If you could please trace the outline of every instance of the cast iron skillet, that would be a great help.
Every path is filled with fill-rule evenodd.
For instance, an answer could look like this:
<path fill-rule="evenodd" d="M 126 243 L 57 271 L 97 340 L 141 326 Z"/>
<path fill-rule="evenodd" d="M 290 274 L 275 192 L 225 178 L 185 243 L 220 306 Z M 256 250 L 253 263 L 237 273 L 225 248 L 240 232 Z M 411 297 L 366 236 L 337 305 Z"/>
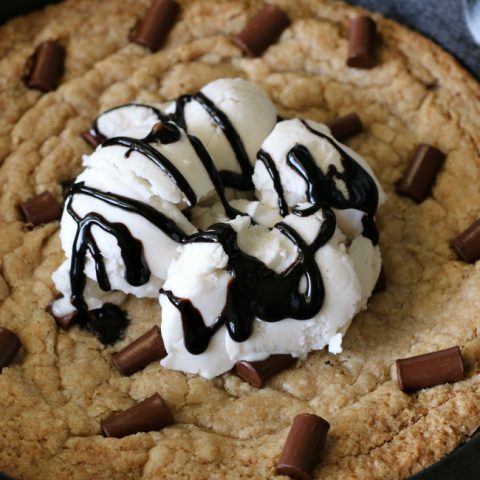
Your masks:
<path fill-rule="evenodd" d="M 459 0 L 404 0 L 347 0 L 351 3 L 364 6 L 372 10 L 376 10 L 429 36 L 457 57 L 464 66 L 480 79 L 480 49 L 473 41 L 466 26 L 462 4 Z M 469 440 L 443 459 L 407 480 L 478 480 L 480 476 L 480 429 Z M 0 2 L 0 24 L 15 15 L 23 14 L 49 3 L 54 3 L 60 0 L 17 0 L 6 2 Z M 16 480 L 6 474 L 0 472 L 0 480 Z M 476 0 L 467 0 L 471 3 Z"/>

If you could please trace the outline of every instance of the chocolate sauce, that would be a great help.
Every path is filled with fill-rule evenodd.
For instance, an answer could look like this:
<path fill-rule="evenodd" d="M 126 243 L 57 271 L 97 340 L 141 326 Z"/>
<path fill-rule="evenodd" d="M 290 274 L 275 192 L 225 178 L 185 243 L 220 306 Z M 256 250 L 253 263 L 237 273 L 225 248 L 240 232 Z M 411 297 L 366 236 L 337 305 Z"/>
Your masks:
<path fill-rule="evenodd" d="M 153 126 L 151 131 L 143 141 L 144 143 L 159 142 L 164 145 L 175 143 L 181 139 L 181 131 L 176 125 L 171 122 L 159 122 Z"/>
<path fill-rule="evenodd" d="M 177 99 L 175 112 L 170 116 L 173 121 L 186 131 L 188 131 L 185 119 L 185 107 L 189 102 L 194 101 L 198 102 L 205 110 L 214 122 L 221 128 L 235 155 L 241 170 L 241 174 L 225 170 L 219 172 L 220 178 L 225 186 L 244 191 L 254 189 L 252 178 L 253 168 L 251 164 L 243 142 L 240 136 L 226 114 L 219 109 L 211 100 L 202 93 L 199 92 L 193 95 L 183 95 Z"/>
<path fill-rule="evenodd" d="M 228 218 L 233 219 L 238 215 L 244 215 L 244 213 L 239 211 L 230 205 L 225 195 L 224 184 L 218 170 L 215 166 L 213 160 L 201 141 L 196 137 L 192 135 L 188 135 L 190 142 L 208 174 L 211 181 L 216 191 Z"/>
<path fill-rule="evenodd" d="M 161 153 L 145 140 L 152 142 L 154 133 L 152 131 L 146 139 L 136 139 L 122 136 L 109 139 L 103 143 L 103 147 L 118 145 L 126 147 L 125 157 L 128 158 L 134 150 L 150 160 L 166 174 L 185 196 L 190 206 L 196 205 L 197 201 L 197 197 L 190 184 L 177 168 Z"/>
<path fill-rule="evenodd" d="M 179 311 L 181 315 L 186 349 L 193 354 L 200 354 L 205 351 L 211 338 L 221 326 L 225 325 L 232 339 L 238 342 L 246 341 L 252 333 L 255 317 L 267 322 L 275 322 L 288 318 L 303 320 L 310 319 L 319 312 L 323 304 L 325 292 L 321 273 L 315 258 L 316 251 L 328 242 L 334 233 L 336 225 L 335 215 L 331 209 L 323 208 L 324 221 L 318 235 L 311 245 L 307 245 L 298 233 L 285 223 L 280 223 L 275 226 L 299 249 L 296 260 L 286 271 L 279 274 L 269 268 L 258 259 L 247 254 L 238 247 L 236 233 L 230 225 L 223 223 L 213 225 L 206 231 L 193 234 L 184 243 L 219 242 L 229 257 L 227 269 L 233 276 L 228 286 L 226 304 L 221 314 L 211 326 L 206 326 L 201 314 L 193 305 L 190 300 L 176 297 L 169 291 L 161 291 Z M 301 279 L 305 279 L 305 289 L 300 291 Z"/>
<path fill-rule="evenodd" d="M 71 299 L 72 304 L 81 312 L 87 309 L 83 296 L 86 280 L 84 271 L 87 252 L 89 251 L 95 262 L 97 281 L 102 290 L 107 291 L 111 289 L 110 284 L 101 253 L 91 232 L 91 227 L 96 226 L 114 236 L 117 240 L 125 267 L 125 278 L 128 283 L 134 286 L 140 286 L 148 282 L 150 275 L 150 271 L 144 256 L 142 242 L 134 237 L 124 224 L 110 222 L 97 213 L 92 212 L 81 218 L 77 215 L 72 206 L 73 197 L 77 194 L 81 194 L 93 197 L 108 204 L 132 213 L 140 215 L 158 228 L 170 238 L 177 242 L 181 242 L 186 238 L 186 234 L 167 216 L 145 203 L 119 195 L 107 192 L 103 192 L 86 186 L 82 183 L 77 183 L 70 188 L 67 203 L 67 211 L 77 224 L 77 230 L 73 244 L 70 277 L 72 294 Z"/>
<path fill-rule="evenodd" d="M 169 290 L 160 289 L 160 293 L 166 295 L 170 302 L 181 312 L 181 316 L 184 335 L 184 342 L 187 350 L 193 354 L 200 354 L 205 351 L 211 338 L 223 324 L 223 321 L 220 319 L 210 326 L 205 325 L 202 315 L 189 299 L 182 299 L 176 296 Z"/>
<path fill-rule="evenodd" d="M 278 198 L 278 207 L 280 215 L 284 217 L 288 215 L 289 212 L 288 207 L 286 200 L 284 196 L 284 192 L 279 173 L 273 160 L 271 156 L 265 151 L 262 148 L 257 154 L 257 159 L 263 163 L 268 173 L 272 180 L 274 188 L 277 194 Z"/>
<path fill-rule="evenodd" d="M 326 173 L 318 167 L 312 154 L 304 145 L 297 144 L 291 148 L 287 155 L 287 165 L 299 175 L 306 182 L 306 197 L 311 206 L 305 209 L 294 208 L 292 213 L 302 216 L 310 215 L 320 208 L 327 206 L 339 209 L 356 209 L 366 213 L 362 219 L 363 235 L 371 240 L 374 245 L 378 244 L 378 231 L 374 222 L 374 218 L 378 205 L 378 189 L 373 179 L 361 165 L 357 162 L 332 138 L 310 127 L 306 122 L 301 121 L 309 131 L 325 140 L 340 154 L 343 169 L 340 173 L 334 165 L 330 165 Z M 256 157 L 263 162 L 272 180 L 278 196 L 279 211 L 282 216 L 288 215 L 288 210 L 279 173 L 272 158 L 267 152 L 260 150 Z M 336 187 L 336 180 L 344 182 L 348 192 L 348 198 Z"/>
<path fill-rule="evenodd" d="M 86 312 L 79 316 L 78 322 L 81 328 L 93 334 L 105 345 L 111 345 L 124 338 L 126 329 L 130 323 L 124 311 L 119 307 L 113 304 L 106 303 L 100 308 Z"/>

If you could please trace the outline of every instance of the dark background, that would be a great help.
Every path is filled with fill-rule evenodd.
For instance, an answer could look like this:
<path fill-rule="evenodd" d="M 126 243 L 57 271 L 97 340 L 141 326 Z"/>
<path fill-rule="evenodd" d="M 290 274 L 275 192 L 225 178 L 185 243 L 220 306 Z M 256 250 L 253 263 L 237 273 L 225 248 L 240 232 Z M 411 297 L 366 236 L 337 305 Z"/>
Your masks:
<path fill-rule="evenodd" d="M 377 11 L 406 25 L 433 39 L 456 57 L 463 66 L 480 79 L 480 47 L 475 43 L 466 23 L 465 17 L 466 9 L 480 0 L 347 0 L 352 4 L 360 5 L 371 10 Z M 430 467 L 409 480 L 480 480 L 480 435 L 478 432 L 474 437 L 440 462 Z M 24 13 L 47 3 L 52 3 L 56 0 L 0 0 L 0 24 L 14 15 Z M 0 480 L 12 480 L 7 476 L 0 473 Z M 480 23 L 475 28 L 480 32 Z"/>

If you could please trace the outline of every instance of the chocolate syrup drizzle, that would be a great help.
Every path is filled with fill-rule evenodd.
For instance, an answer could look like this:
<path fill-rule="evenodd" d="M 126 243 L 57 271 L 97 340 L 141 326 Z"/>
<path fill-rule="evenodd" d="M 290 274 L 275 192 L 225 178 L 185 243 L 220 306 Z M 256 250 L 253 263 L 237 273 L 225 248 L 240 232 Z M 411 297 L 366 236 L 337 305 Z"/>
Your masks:
<path fill-rule="evenodd" d="M 91 232 L 92 226 L 96 226 L 115 236 L 118 242 L 125 267 L 125 279 L 130 285 L 139 286 L 149 282 L 150 271 L 144 255 L 142 242 L 134 237 L 125 225 L 109 221 L 94 211 L 80 219 L 72 207 L 73 197 L 78 194 L 87 195 L 113 206 L 142 216 L 177 243 L 219 242 L 229 257 L 227 269 L 232 276 L 227 292 L 226 304 L 221 314 L 211 326 L 206 326 L 201 314 L 188 299 L 177 298 L 171 291 L 160 290 L 181 313 L 186 349 L 194 355 L 205 351 L 212 336 L 224 324 L 232 339 L 242 343 L 252 334 L 255 317 L 267 322 L 276 322 L 286 318 L 304 320 L 312 318 L 322 308 L 325 292 L 321 273 L 315 259 L 315 253 L 331 239 L 336 227 L 336 218 L 331 208 L 356 208 L 365 212 L 363 233 L 375 243 L 379 240 L 373 218 L 378 204 L 378 189 L 369 174 L 329 137 L 313 129 L 304 122 L 305 126 L 313 133 L 327 140 L 341 155 L 344 172 L 339 172 L 331 165 L 326 175 L 319 169 L 307 147 L 295 145 L 288 154 L 287 164 L 306 180 L 308 201 L 313 205 L 307 209 L 294 209 L 293 213 L 304 217 L 322 209 L 324 221 L 314 242 L 308 246 L 294 229 L 282 222 L 274 226 L 297 247 L 298 257 L 285 272 L 278 274 L 256 258 L 246 254 L 238 246 L 236 233 L 228 223 L 218 223 L 204 231 L 189 236 L 171 219 L 147 204 L 109 192 L 103 192 L 80 183 L 70 186 L 66 209 L 77 224 L 71 262 L 70 277 L 72 290 L 71 303 L 81 312 L 88 310 L 83 295 L 86 279 L 84 271 L 87 252 L 94 258 L 98 285 L 106 292 L 111 288 L 102 255 Z M 119 145 L 127 148 L 125 159 L 135 150 L 160 168 L 184 194 L 190 206 L 196 205 L 197 197 L 189 183 L 177 168 L 151 144 L 156 142 L 167 144 L 181 140 L 181 132 L 170 119 L 185 129 L 184 109 L 187 103 L 196 100 L 223 131 L 235 154 L 241 169 L 240 174 L 229 171 L 218 171 L 203 144 L 194 136 L 188 134 L 188 139 L 208 173 L 228 217 L 233 218 L 242 213 L 230 206 L 224 192 L 225 185 L 244 191 L 253 188 L 251 177 L 253 170 L 241 138 L 226 115 L 201 93 L 185 95 L 178 99 L 175 113 L 167 117 L 151 106 L 132 104 L 151 108 L 162 122 L 154 127 L 147 137 L 139 140 L 123 136 L 105 140 L 103 147 Z M 272 179 L 279 198 L 279 210 L 283 217 L 289 213 L 278 171 L 269 154 L 261 150 L 257 156 L 265 165 Z M 97 319 L 110 315 L 120 315 L 118 306 L 114 312 L 108 304 L 94 312 Z M 349 194 L 348 200 L 335 186 L 335 179 L 345 181 Z M 96 120 L 92 126 L 92 133 L 102 136 Z M 305 287 L 302 291 L 299 286 L 304 278 Z M 96 333 L 106 344 L 105 335 Z"/>
<path fill-rule="evenodd" d="M 378 231 L 374 222 L 374 218 L 378 205 L 378 189 L 371 175 L 357 162 L 332 138 L 314 129 L 307 122 L 301 121 L 307 130 L 325 140 L 340 154 L 343 169 L 340 173 L 334 165 L 330 165 L 326 173 L 318 167 L 312 154 L 304 145 L 298 144 L 291 148 L 287 155 L 287 165 L 299 175 L 306 182 L 306 197 L 311 206 L 305 209 L 295 208 L 292 212 L 300 216 L 306 216 L 310 215 L 320 208 L 327 206 L 339 209 L 357 209 L 365 213 L 362 219 L 363 235 L 371 240 L 374 246 L 378 244 Z M 279 212 L 283 217 L 289 213 L 279 173 L 271 156 L 263 150 L 259 150 L 256 158 L 262 162 L 271 178 L 278 197 L 278 204 Z M 344 182 L 348 191 L 348 199 L 336 186 L 335 180 L 340 180 Z"/>
<path fill-rule="evenodd" d="M 267 322 L 276 322 L 288 318 L 300 320 L 308 320 L 318 313 L 323 304 L 325 293 L 322 276 L 315 258 L 316 251 L 327 243 L 335 232 L 336 219 L 332 209 L 322 208 L 324 221 L 316 238 L 309 246 L 294 229 L 282 222 L 274 226 L 298 248 L 298 254 L 296 260 L 287 270 L 279 274 L 269 268 L 258 259 L 247 254 L 238 247 L 236 231 L 228 224 L 222 223 L 215 224 L 206 231 L 193 234 L 184 243 L 210 243 L 217 242 L 221 244 L 229 259 L 227 269 L 232 275 L 227 291 L 226 304 L 220 316 L 209 326 L 205 325 L 203 317 L 190 300 L 176 297 L 170 290 L 160 290 L 180 312 L 183 326 L 185 347 L 191 354 L 201 354 L 207 349 L 210 339 L 221 326 L 225 325 L 231 338 L 239 343 L 248 339 L 252 333 L 255 317 Z M 305 287 L 302 292 L 299 285 L 305 279 Z"/>
<path fill-rule="evenodd" d="M 102 290 L 110 292 L 111 288 L 103 257 L 91 231 L 92 227 L 96 226 L 117 238 L 125 268 L 125 279 L 130 285 L 141 286 L 148 282 L 150 277 L 150 270 L 144 256 L 142 242 L 134 237 L 128 228 L 122 223 L 110 222 L 97 212 L 90 212 L 82 218 L 74 211 L 72 204 L 74 196 L 79 194 L 93 197 L 110 205 L 141 216 L 157 227 L 171 239 L 178 243 L 183 243 L 188 235 L 170 218 L 147 204 L 133 199 L 109 192 L 103 192 L 80 183 L 69 186 L 66 207 L 68 212 L 78 225 L 74 241 L 70 271 L 71 294 L 71 303 L 80 312 L 85 312 L 87 308 L 83 294 L 86 282 L 85 265 L 87 253 L 90 253 L 95 263 L 97 282 Z M 118 145 L 126 147 L 125 159 L 135 150 L 150 160 L 163 171 L 184 194 L 191 206 L 197 204 L 197 198 L 190 185 L 182 174 L 163 154 L 153 147 L 151 143 L 169 144 L 180 140 L 181 134 L 179 128 L 170 121 L 155 126 L 147 137 L 139 140 L 127 137 L 115 137 L 104 142 L 103 147 Z M 189 134 L 188 139 L 209 175 L 229 218 L 234 218 L 240 213 L 228 204 L 224 194 L 224 188 L 213 161 L 201 142 Z M 98 309 L 97 316 L 106 317 L 106 313 Z M 99 339 L 106 338 L 105 335 L 99 335 Z"/>
<path fill-rule="evenodd" d="M 201 91 L 193 95 L 184 95 L 179 97 L 176 103 L 176 111 L 169 116 L 174 122 L 186 131 L 188 131 L 185 119 L 185 108 L 188 103 L 192 101 L 196 101 L 200 104 L 215 123 L 221 128 L 235 155 L 238 163 L 241 169 L 241 173 L 236 173 L 231 171 L 225 170 L 220 171 L 219 174 L 224 186 L 245 191 L 254 189 L 252 180 L 253 168 L 251 164 L 243 142 L 239 134 L 225 113 L 221 110 L 207 97 Z"/>
<path fill-rule="evenodd" d="M 133 151 L 136 151 L 150 160 L 164 172 L 180 190 L 186 197 L 190 207 L 197 205 L 197 198 L 195 193 L 189 183 L 181 173 L 167 158 L 150 144 L 153 143 L 169 144 L 180 140 L 181 136 L 179 128 L 173 122 L 169 121 L 164 123 L 158 124 L 154 127 L 148 136 L 143 139 L 135 139 L 128 137 L 116 137 L 109 139 L 103 143 L 103 147 L 118 145 L 126 147 L 125 158 L 128 158 Z M 228 217 L 233 218 L 242 213 L 232 207 L 228 202 L 225 196 L 224 185 L 217 169 L 210 155 L 202 143 L 195 136 L 187 134 L 187 137 L 208 174 L 211 181 L 218 195 Z"/>

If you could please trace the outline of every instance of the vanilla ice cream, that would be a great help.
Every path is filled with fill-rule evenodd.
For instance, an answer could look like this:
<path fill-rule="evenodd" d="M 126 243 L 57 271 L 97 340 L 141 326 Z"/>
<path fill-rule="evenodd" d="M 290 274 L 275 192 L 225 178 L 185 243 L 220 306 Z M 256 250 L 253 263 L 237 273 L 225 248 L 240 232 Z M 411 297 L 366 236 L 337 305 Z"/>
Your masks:
<path fill-rule="evenodd" d="M 156 297 L 165 278 L 171 261 L 178 253 L 177 249 L 182 237 L 197 231 L 180 210 L 191 203 L 185 194 L 172 177 L 168 167 L 162 168 L 141 150 L 129 150 L 128 146 L 108 142 L 95 150 L 92 155 L 84 158 L 85 170 L 77 177 L 76 182 L 96 191 L 111 194 L 148 207 L 157 213 L 157 217 L 175 225 L 176 236 L 168 235 L 165 228 L 160 227 L 147 216 L 121 208 L 101 198 L 79 192 L 68 198 L 62 217 L 60 237 L 66 257 L 66 265 L 70 264 L 79 232 L 78 223 L 69 212 L 68 205 L 81 220 L 93 212 L 111 223 L 125 225 L 134 238 L 141 242 L 143 257 L 150 271 L 149 279 L 141 285 L 133 285 L 127 280 L 126 269 L 117 238 L 103 228 L 93 224 L 91 232 L 102 256 L 111 289 L 141 297 Z M 153 140 L 147 145 L 174 165 L 179 174 L 185 178 L 198 201 L 213 195 L 215 190 L 210 178 L 185 132 L 173 126 L 179 132 L 178 140 L 166 144 Z M 53 277 L 57 288 L 67 299 L 71 293 L 71 286 L 65 274 L 57 273 Z M 97 263 L 89 250 L 86 254 L 85 273 L 90 280 L 97 280 Z M 68 308 L 66 300 L 53 304 L 54 313 L 59 313 L 57 306 L 61 304 L 63 314 Z M 125 132 L 124 138 L 136 138 L 138 131 L 134 129 Z M 85 297 L 88 306 L 93 302 Z M 98 291 L 94 298 L 99 298 Z"/>
<path fill-rule="evenodd" d="M 252 333 L 246 341 L 238 342 L 232 339 L 225 325 L 221 326 L 212 337 L 205 351 L 195 355 L 188 351 L 185 344 L 181 313 L 165 294 L 160 295 L 162 310 L 162 334 L 168 354 L 162 361 L 163 366 L 211 378 L 231 369 L 237 360 L 262 360 L 273 354 L 289 353 L 296 357 L 304 358 L 309 351 L 330 347 L 336 352 L 341 351 L 341 338 L 354 315 L 363 308 L 380 271 L 380 258 L 378 249 L 367 240 L 355 246 L 355 251 L 361 254 L 352 258 L 343 234 L 338 227 L 327 243 L 316 251 L 315 260 L 321 275 L 325 291 L 325 298 L 319 311 L 309 319 L 298 320 L 287 317 L 279 321 L 270 322 L 255 318 Z M 163 290 L 172 292 L 175 297 L 188 299 L 200 313 L 206 325 L 210 327 L 216 323 L 225 307 L 229 285 L 235 275 L 228 266 L 229 258 L 219 242 L 211 243 L 186 243 L 179 257 L 172 262 Z M 295 245 L 276 228 L 270 229 L 264 226 L 252 225 L 248 217 L 239 217 L 229 223 L 237 233 L 238 247 L 247 254 L 257 259 L 279 275 L 287 271 L 299 254 Z M 283 221 L 297 232 L 307 244 L 312 244 L 324 221 L 321 211 L 309 217 L 288 215 Z M 299 284 L 300 289 L 306 286 Z"/>
<path fill-rule="evenodd" d="M 135 138 L 142 138 L 148 135 L 154 125 L 165 119 L 160 110 L 163 105 L 156 106 L 137 103 L 130 103 L 121 105 L 105 111 L 99 115 L 92 125 L 92 130 L 95 135 L 100 135 L 107 139 L 122 135 L 127 131 L 130 131 L 130 135 L 135 135 Z"/>
<path fill-rule="evenodd" d="M 353 197 L 351 190 L 351 177 L 348 182 L 342 178 L 345 168 L 340 151 L 345 152 L 351 159 L 353 163 L 361 167 L 365 174 L 364 178 L 371 179 L 369 194 L 378 194 L 378 201 L 375 208 L 385 202 L 385 195 L 378 180 L 369 166 L 362 157 L 348 147 L 335 140 L 332 136 L 327 126 L 316 122 L 293 119 L 279 122 L 271 133 L 262 144 L 261 151 L 266 153 L 270 157 L 274 171 L 276 171 L 286 206 L 291 208 L 303 203 L 312 203 L 308 196 L 308 190 L 313 184 L 307 185 L 305 179 L 299 171 L 294 168 L 296 159 L 291 156 L 296 153 L 295 148 L 299 145 L 310 154 L 314 162 L 313 167 L 321 173 L 322 177 L 319 181 L 319 189 L 322 193 L 328 190 L 336 190 L 328 196 L 343 199 L 343 208 L 336 208 L 331 199 L 327 197 L 327 203 L 335 208 L 338 223 L 343 232 L 352 240 L 363 231 L 362 221 L 365 215 L 361 208 L 360 201 Z M 279 187 L 273 184 L 272 173 L 267 170 L 265 162 L 258 159 L 255 165 L 253 179 L 258 197 L 264 203 L 272 207 L 279 207 Z M 341 175 L 331 175 L 331 181 L 328 175 L 332 168 Z M 318 175 L 315 170 L 310 181 Z M 361 182 L 363 187 L 366 182 Z M 304 152 L 300 151 L 298 156 Z"/>
<path fill-rule="evenodd" d="M 328 347 L 333 354 L 341 351 L 342 338 L 356 313 L 365 308 L 382 267 L 374 216 L 385 195 L 371 169 L 359 155 L 332 138 L 328 127 L 311 121 L 291 120 L 277 122 L 277 113 L 271 101 L 258 87 L 242 79 L 220 79 L 208 84 L 195 94 L 182 96 L 168 105 L 127 104 L 106 111 L 95 120 L 91 132 L 104 142 L 90 155 L 84 157 L 84 170 L 70 189 L 62 216 L 60 237 L 66 260 L 52 276 L 58 291 L 63 295 L 52 306 L 52 314 L 60 317 L 78 310 L 99 309 L 105 302 L 119 304 L 128 296 L 159 298 L 162 309 L 161 330 L 167 353 L 162 366 L 211 378 L 231 369 L 238 360 L 262 360 L 273 354 L 289 354 L 303 359 L 309 351 Z M 251 193 L 227 202 L 224 187 L 246 190 L 252 187 L 252 173 L 258 200 L 252 201 Z"/>
<path fill-rule="evenodd" d="M 258 149 L 264 140 L 274 127 L 277 120 L 277 112 L 272 102 L 264 92 L 252 83 L 240 78 L 229 79 L 225 78 L 208 83 L 200 90 L 200 94 L 212 103 L 216 110 L 212 110 L 198 95 L 188 96 L 181 102 L 175 102 L 164 111 L 168 114 L 173 114 L 173 118 L 182 123 L 188 133 L 193 134 L 201 140 L 211 155 L 219 171 L 242 172 L 241 163 L 241 157 L 244 150 L 249 166 L 254 166 Z M 217 115 L 216 111 L 224 115 L 233 128 L 229 139 L 230 128 L 222 126 L 222 115 Z"/>

